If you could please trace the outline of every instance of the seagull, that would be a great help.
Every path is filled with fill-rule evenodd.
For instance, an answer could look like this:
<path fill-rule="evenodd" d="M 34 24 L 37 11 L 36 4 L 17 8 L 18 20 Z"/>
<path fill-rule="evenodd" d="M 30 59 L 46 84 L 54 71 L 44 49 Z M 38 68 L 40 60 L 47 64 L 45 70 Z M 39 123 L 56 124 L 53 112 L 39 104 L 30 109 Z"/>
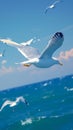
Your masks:
<path fill-rule="evenodd" d="M 0 53 L 0 57 L 4 56 L 2 55 L 4 54 Z"/>
<path fill-rule="evenodd" d="M 51 9 L 55 7 L 58 2 L 59 4 L 60 0 L 55 1 L 53 4 L 52 4 L 47 7 L 45 11 L 45 15 L 47 13 L 48 9 Z"/>
<path fill-rule="evenodd" d="M 27 61 L 19 62 L 21 63 L 17 63 L 15 64 L 20 64 L 25 66 L 28 67 L 32 65 L 32 64 L 37 67 L 40 68 L 47 68 L 52 66 L 56 64 L 63 65 L 58 59 L 52 56 L 55 51 L 62 45 L 64 40 L 64 36 L 62 32 L 56 32 L 49 41 L 46 47 L 45 48 L 41 53 L 41 55 L 38 50 L 39 49 L 37 49 L 33 47 L 28 45 L 27 43 L 30 42 L 31 45 L 32 40 L 30 40 L 24 44 L 20 43 L 22 44 L 19 44 L 10 40 L 4 39 L 0 39 L 0 42 L 7 43 L 5 44 L 10 45 L 17 48 L 17 49 L 24 57 L 28 59 Z"/>
<path fill-rule="evenodd" d="M 0 57 L 3 57 L 5 53 L 5 49 L 4 48 L 3 53 L 0 53 Z"/>
<path fill-rule="evenodd" d="M 16 98 L 16 100 L 14 101 L 6 100 L 3 104 L 0 110 L 1 112 L 3 109 L 4 108 L 8 105 L 11 107 L 13 107 L 17 105 L 17 103 L 22 102 L 26 104 L 27 105 L 28 104 L 26 100 L 21 96 L 21 97 Z"/>

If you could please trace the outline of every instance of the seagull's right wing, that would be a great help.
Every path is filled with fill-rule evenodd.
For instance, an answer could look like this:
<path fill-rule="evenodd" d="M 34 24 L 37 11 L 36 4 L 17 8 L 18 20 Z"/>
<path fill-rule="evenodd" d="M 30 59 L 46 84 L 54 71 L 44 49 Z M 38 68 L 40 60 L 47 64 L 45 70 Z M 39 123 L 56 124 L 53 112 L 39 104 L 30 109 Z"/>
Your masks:
<path fill-rule="evenodd" d="M 53 37 L 50 39 L 48 44 L 42 53 L 41 52 L 40 58 L 50 58 L 57 49 L 63 44 L 64 38 L 62 33 L 60 32 L 56 32 L 58 33 L 55 33 Z"/>
<path fill-rule="evenodd" d="M 56 4 L 60 2 L 60 0 L 56 0 L 53 4 L 55 5 Z"/>

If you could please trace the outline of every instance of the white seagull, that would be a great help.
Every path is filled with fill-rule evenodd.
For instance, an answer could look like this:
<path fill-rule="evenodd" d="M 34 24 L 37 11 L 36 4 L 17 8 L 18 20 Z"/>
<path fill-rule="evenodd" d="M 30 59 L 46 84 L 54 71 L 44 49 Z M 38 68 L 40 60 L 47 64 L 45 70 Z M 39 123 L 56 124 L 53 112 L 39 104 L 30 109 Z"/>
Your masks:
<path fill-rule="evenodd" d="M 48 9 L 51 9 L 55 7 L 58 2 L 59 4 L 60 0 L 55 1 L 53 4 L 52 4 L 47 7 L 45 11 L 45 15 L 47 13 Z"/>
<path fill-rule="evenodd" d="M 4 54 L 0 53 L 0 57 L 4 56 L 2 55 Z"/>
<path fill-rule="evenodd" d="M 5 50 L 3 50 L 3 53 L 0 53 L 0 57 L 3 57 L 5 53 Z"/>
<path fill-rule="evenodd" d="M 3 109 L 4 108 L 8 105 L 11 107 L 13 107 L 17 105 L 17 103 L 22 102 L 26 104 L 27 105 L 28 104 L 26 100 L 21 96 L 21 97 L 16 98 L 16 100 L 14 101 L 6 100 L 3 104 L 0 110 L 1 112 Z"/>
<path fill-rule="evenodd" d="M 58 33 L 55 33 L 51 39 L 49 41 L 47 45 L 41 54 L 39 52 L 37 49 L 31 46 L 28 45 L 34 40 L 32 39 L 23 44 L 21 44 L 23 43 L 19 44 L 8 39 L 0 39 L 0 42 L 2 42 L 17 48 L 20 53 L 26 58 L 29 60 L 18 63 L 16 64 L 21 64 L 27 67 L 28 67 L 33 64 L 35 66 L 41 68 L 47 68 L 53 65 L 58 64 L 62 65 L 62 64 L 57 58 L 53 57 L 52 56 L 55 51 L 63 44 L 64 38 L 63 34 L 60 32 L 56 32 Z"/>

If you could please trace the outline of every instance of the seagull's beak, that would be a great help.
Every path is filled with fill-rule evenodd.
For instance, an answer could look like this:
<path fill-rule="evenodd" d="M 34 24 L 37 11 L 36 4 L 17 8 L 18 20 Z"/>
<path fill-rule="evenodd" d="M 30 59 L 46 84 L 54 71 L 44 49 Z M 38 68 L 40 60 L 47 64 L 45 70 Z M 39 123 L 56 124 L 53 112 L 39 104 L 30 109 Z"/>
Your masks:
<path fill-rule="evenodd" d="M 63 66 L 63 63 L 59 62 L 60 65 Z"/>

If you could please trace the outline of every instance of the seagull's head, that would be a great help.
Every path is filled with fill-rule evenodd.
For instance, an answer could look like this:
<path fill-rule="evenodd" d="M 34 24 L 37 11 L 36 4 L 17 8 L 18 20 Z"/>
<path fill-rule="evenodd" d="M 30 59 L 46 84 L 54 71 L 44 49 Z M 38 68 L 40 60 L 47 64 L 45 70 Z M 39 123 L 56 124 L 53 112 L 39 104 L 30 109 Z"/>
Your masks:
<path fill-rule="evenodd" d="M 60 64 L 58 65 L 63 66 L 63 63 L 57 59 L 56 62 L 56 64 Z"/>
<path fill-rule="evenodd" d="M 62 62 L 58 60 L 58 64 L 62 66 L 63 66 L 63 63 Z"/>
<path fill-rule="evenodd" d="M 63 63 L 61 61 L 54 57 L 52 57 L 52 58 L 54 62 L 54 64 L 60 64 L 58 65 L 63 66 Z"/>

